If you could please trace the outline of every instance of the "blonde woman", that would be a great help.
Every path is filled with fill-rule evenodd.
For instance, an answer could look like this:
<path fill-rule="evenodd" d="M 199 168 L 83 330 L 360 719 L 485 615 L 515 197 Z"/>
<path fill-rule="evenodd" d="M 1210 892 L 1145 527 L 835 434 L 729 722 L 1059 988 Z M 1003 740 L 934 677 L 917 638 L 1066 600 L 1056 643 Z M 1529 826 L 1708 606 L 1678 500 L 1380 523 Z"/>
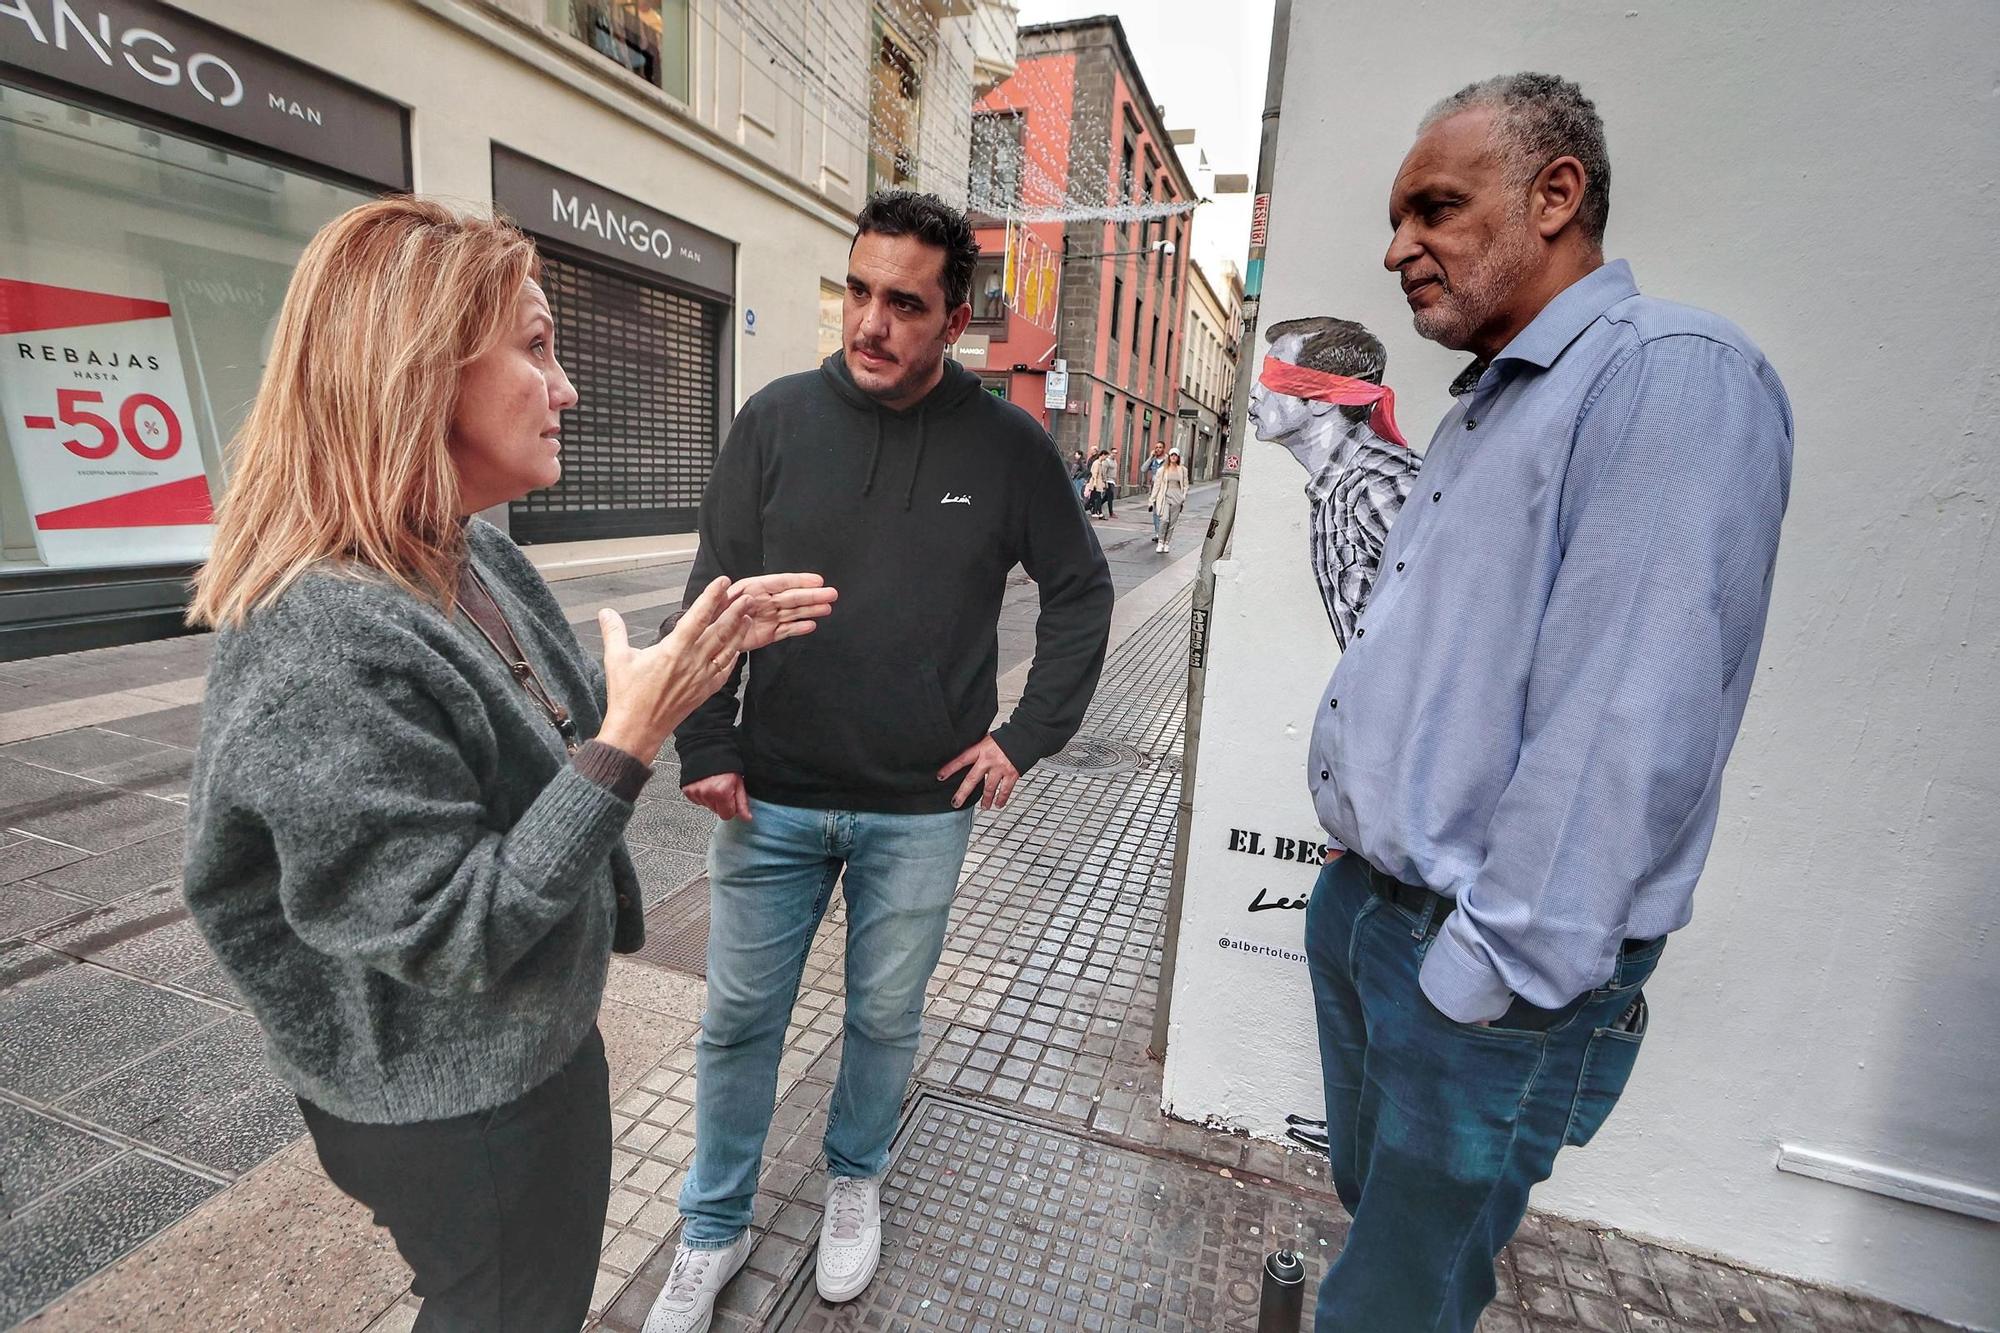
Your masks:
<path fill-rule="evenodd" d="M 611 950 L 634 950 L 643 938 L 640 891 L 622 833 L 663 739 L 732 671 L 740 652 L 811 630 L 835 596 L 810 575 L 714 582 L 665 640 L 635 649 L 616 613 L 603 611 L 604 668 L 585 656 L 547 586 L 502 532 L 470 516 L 557 480 L 561 415 L 578 397 L 558 363 L 535 250 L 521 232 L 416 199 L 370 202 L 333 221 L 310 244 L 291 283 L 257 400 L 231 451 L 231 482 L 189 618 L 218 630 L 190 802 L 184 893 L 197 923 L 266 1031 L 272 1067 L 294 1091 L 329 1178 L 374 1211 L 413 1270 L 421 1330 L 574 1330 L 586 1317 L 609 1186 L 610 1132 L 606 1062 L 595 1024 Z"/>
<path fill-rule="evenodd" d="M 1170 553 L 1174 527 L 1186 503 L 1189 487 L 1188 476 L 1178 449 L 1168 451 L 1165 462 L 1154 471 L 1149 504 L 1159 525 L 1156 553 Z"/>

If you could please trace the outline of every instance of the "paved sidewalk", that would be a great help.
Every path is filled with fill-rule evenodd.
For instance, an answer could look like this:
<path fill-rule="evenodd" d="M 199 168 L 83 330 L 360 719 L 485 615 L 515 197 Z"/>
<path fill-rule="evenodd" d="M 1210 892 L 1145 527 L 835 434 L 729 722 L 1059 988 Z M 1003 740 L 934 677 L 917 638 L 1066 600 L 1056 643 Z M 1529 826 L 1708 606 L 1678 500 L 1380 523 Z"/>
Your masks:
<path fill-rule="evenodd" d="M 841 1046 L 843 912 L 837 902 L 812 951 L 787 1043 L 750 1264 L 725 1296 L 716 1329 L 1229 1329 L 1254 1328 L 1258 1263 L 1278 1235 L 1303 1239 L 1314 1279 L 1345 1233 L 1318 1158 L 1163 1118 L 1157 1067 L 1147 1055 L 1178 798 L 1188 585 L 1204 490 L 1175 557 L 1153 555 L 1142 508 L 1098 529 L 1121 594 L 1116 646 L 1078 742 L 1025 777 L 1012 804 L 977 823 L 942 963 L 933 983 L 911 1106 L 883 1197 L 889 1235 L 881 1275 L 861 1300 L 836 1310 L 810 1293 L 810 1248 L 818 1226 L 819 1142 Z M 405 1271 L 382 1233 L 320 1173 L 289 1098 L 264 1074 L 255 1030 L 179 909 L 177 878 L 186 776 L 199 705 L 186 699 L 0 747 L 0 1185 L 0 1325 L 46 1330 L 407 1330 L 415 1314 Z M 693 1043 L 701 1010 L 707 815 L 679 798 L 670 752 L 630 827 L 653 925 L 646 956 L 614 959 L 601 1025 L 612 1065 L 616 1176 L 589 1328 L 636 1333 L 671 1257 L 676 1195 L 692 1147 Z M 1537 1215 L 1500 1262 L 1502 1300 L 1481 1327 L 1499 1333 L 1655 1333 L 1759 1327 L 1806 1333 L 1939 1330 L 1941 1324 Z M 53 706 L 126 708 L 202 671 L 207 640 L 200 638 L 0 667 L 0 729 Z M 677 602 L 684 564 L 580 578 L 556 586 L 577 621 L 607 603 L 644 625 Z M 1016 680 L 1032 649 L 1033 585 L 1017 580 L 1001 625 L 1002 677 Z"/>
<path fill-rule="evenodd" d="M 0 1227 L 0 1329 L 50 1305 L 31 1326 L 164 1329 L 364 1327 L 399 1298 L 405 1278 L 393 1253 L 319 1173 L 291 1099 L 264 1071 L 259 1033 L 187 919 L 178 892 L 186 793 L 211 637 L 202 635 L 0 666 L 0 822 Z M 700 980 L 621 963 L 604 1020 L 622 1095 L 664 1051 L 690 1039 L 700 1008 Z M 699 874 L 710 818 L 679 798 L 670 764 L 634 818 L 631 843 L 651 894 L 661 898 Z M 687 559 L 566 579 L 554 589 L 595 651 L 594 609 L 607 604 L 646 627 L 676 605 L 687 574 Z M 1152 552 L 1139 516 L 1097 526 L 1121 590 L 1137 589 L 1173 564 Z M 1023 668 L 1032 651 L 1036 587 L 1018 574 L 1007 597 L 1000 634 L 1002 672 Z"/>

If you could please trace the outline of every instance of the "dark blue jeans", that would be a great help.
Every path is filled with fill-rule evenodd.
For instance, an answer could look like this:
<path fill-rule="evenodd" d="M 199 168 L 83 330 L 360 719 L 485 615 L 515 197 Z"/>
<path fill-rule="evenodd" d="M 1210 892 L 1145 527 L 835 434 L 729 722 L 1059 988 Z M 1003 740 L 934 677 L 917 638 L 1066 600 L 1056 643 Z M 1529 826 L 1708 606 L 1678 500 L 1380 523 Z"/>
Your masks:
<path fill-rule="evenodd" d="M 1471 1333 L 1496 1290 L 1493 1262 L 1526 1213 L 1531 1186 L 1549 1177 L 1558 1148 L 1588 1142 L 1616 1102 L 1632 1070 L 1645 1026 L 1641 989 L 1656 964 L 1664 941 L 1627 946 L 1607 984 L 1554 1011 L 1519 1002 L 1487 1028 L 1461 1024 L 1444 1016 L 1422 995 L 1417 976 L 1436 925 L 1372 892 L 1368 863 L 1351 853 L 1324 867 L 1308 908 L 1305 938 L 1316 1003 L 1333 1180 L 1353 1222 L 1346 1243 L 1319 1287 L 1315 1333 Z"/>

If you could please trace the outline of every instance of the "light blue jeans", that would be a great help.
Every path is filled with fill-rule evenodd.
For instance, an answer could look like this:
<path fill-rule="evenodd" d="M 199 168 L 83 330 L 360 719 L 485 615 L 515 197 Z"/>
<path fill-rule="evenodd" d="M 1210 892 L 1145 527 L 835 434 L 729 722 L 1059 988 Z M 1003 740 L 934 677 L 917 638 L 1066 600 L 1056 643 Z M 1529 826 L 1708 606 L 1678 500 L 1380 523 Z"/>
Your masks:
<path fill-rule="evenodd" d="M 684 1242 L 694 1248 L 722 1248 L 750 1224 L 765 1141 L 774 1114 L 780 1057 L 809 948 L 842 873 L 848 911 L 844 1045 L 823 1145 L 831 1175 L 867 1177 L 882 1174 L 916 1056 L 927 984 L 939 960 L 976 807 L 940 814 L 897 815 L 792 808 L 751 800 L 752 821 L 725 821 L 716 829 L 708 853 L 711 888 L 707 1005 L 697 1046 L 696 1145 L 692 1168 L 679 1196 Z"/>

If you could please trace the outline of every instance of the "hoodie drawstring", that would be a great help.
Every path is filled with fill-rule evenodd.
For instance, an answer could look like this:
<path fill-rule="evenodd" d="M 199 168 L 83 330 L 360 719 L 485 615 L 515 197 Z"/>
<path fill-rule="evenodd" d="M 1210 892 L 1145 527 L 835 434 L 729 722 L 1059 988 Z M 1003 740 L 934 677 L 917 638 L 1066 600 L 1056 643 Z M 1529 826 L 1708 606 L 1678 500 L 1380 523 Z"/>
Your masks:
<path fill-rule="evenodd" d="M 881 451 L 883 434 L 882 419 L 879 412 L 870 412 L 875 424 L 874 438 L 869 469 L 863 492 L 864 497 L 871 495 L 878 468 Z"/>
<path fill-rule="evenodd" d="M 928 403 L 919 407 L 916 420 L 917 432 L 917 447 L 904 499 L 903 508 L 906 512 L 911 508 L 914 493 L 927 445 L 926 416 L 928 408 Z M 878 415 L 878 439 L 880 427 Z"/>

